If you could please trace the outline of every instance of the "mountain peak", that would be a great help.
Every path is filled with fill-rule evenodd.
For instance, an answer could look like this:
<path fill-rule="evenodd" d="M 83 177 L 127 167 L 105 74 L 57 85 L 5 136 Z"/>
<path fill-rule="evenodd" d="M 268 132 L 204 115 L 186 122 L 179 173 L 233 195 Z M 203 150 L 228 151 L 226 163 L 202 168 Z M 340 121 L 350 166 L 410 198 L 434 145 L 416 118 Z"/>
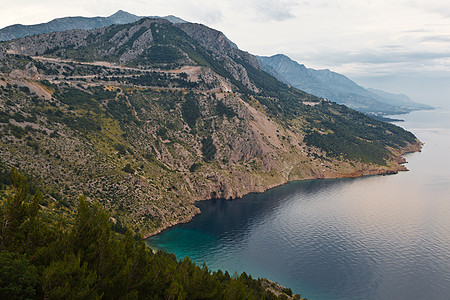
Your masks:
<path fill-rule="evenodd" d="M 272 56 L 273 58 L 284 59 L 289 59 L 290 61 L 290 58 L 284 54 L 276 54 Z"/>
<path fill-rule="evenodd" d="M 135 15 L 122 10 L 118 10 L 117 12 L 107 18 L 115 23 L 129 23 L 134 22 L 142 18 Z"/>
<path fill-rule="evenodd" d="M 186 21 L 176 16 L 172 15 L 167 15 L 169 16 L 161 17 L 156 17 L 158 18 L 162 18 L 167 20 L 171 22 L 172 23 L 176 24 L 181 23 L 186 23 Z"/>
<path fill-rule="evenodd" d="M 118 10 L 117 12 L 110 16 L 111 17 L 118 17 L 127 16 L 131 15 L 131 14 L 123 10 Z"/>
<path fill-rule="evenodd" d="M 298 67 L 306 69 L 306 67 L 302 64 L 301 64 L 296 61 L 291 59 L 291 58 L 284 54 L 275 54 L 275 55 L 268 57 L 261 56 L 257 58 L 264 64 L 271 65 L 273 68 L 275 64 L 286 66 L 284 67 L 296 68 Z"/>

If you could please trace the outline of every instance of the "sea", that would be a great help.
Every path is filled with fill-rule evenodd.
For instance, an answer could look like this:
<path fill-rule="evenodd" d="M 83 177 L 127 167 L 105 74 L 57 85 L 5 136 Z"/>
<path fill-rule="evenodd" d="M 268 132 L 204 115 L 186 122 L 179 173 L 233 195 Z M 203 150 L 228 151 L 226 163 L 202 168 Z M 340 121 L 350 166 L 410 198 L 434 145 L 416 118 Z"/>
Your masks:
<path fill-rule="evenodd" d="M 173 253 L 180 259 L 188 256 L 199 265 L 205 263 L 211 270 L 226 270 L 231 274 L 245 272 L 255 278 L 262 277 L 271 279 L 310 299 L 450 299 L 450 108 L 438 108 L 432 110 L 416 111 L 406 115 L 390 117 L 405 119 L 396 124 L 414 133 L 424 144 L 422 151 L 405 155 L 409 171 L 387 176 L 372 176 L 350 179 L 334 179 L 299 181 L 277 187 L 260 194 L 250 194 L 240 199 L 230 200 L 217 199 L 196 203 L 202 213 L 188 223 L 175 226 L 147 240 L 148 246 Z"/>

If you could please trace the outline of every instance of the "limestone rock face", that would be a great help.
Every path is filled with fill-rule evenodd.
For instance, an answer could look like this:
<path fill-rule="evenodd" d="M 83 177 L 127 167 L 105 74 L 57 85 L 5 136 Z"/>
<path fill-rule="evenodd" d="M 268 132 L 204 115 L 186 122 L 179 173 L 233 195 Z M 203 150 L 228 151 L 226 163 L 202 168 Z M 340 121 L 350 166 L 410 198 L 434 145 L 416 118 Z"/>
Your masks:
<path fill-rule="evenodd" d="M 256 69 L 260 69 L 260 65 L 255 57 L 247 52 L 240 50 L 221 32 L 207 27 L 201 24 L 185 23 L 177 24 L 175 25 L 181 29 L 207 49 L 213 52 L 218 57 L 225 55 L 234 59 L 243 61 Z M 224 61 L 224 65 L 228 71 L 232 74 L 235 79 L 240 81 L 247 87 L 253 90 L 257 89 L 250 81 L 246 69 L 241 65 L 232 60 L 229 59 Z"/>
<path fill-rule="evenodd" d="M 22 39 L 11 41 L 13 42 L 8 43 L 8 51 L 11 53 L 15 53 L 19 54 L 32 56 L 37 55 L 42 55 L 42 54 L 57 50 L 61 48 L 70 47 L 76 48 L 86 45 L 86 39 L 88 32 L 84 30 L 71 30 L 69 31 L 52 33 L 48 34 L 28 37 Z"/>
<path fill-rule="evenodd" d="M 181 24 L 176 24 L 176 26 L 185 32 L 191 37 L 196 40 L 200 42 L 204 47 L 217 53 L 225 53 L 230 54 L 234 49 L 222 32 L 212 29 L 206 26 L 201 24 L 191 23 L 183 23 Z"/>

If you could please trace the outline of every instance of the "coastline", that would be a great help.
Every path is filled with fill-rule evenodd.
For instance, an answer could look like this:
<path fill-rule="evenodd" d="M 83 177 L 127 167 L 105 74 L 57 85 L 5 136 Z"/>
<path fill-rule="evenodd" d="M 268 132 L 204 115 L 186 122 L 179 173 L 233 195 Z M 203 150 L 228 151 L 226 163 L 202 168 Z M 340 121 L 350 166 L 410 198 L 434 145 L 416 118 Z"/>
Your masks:
<path fill-rule="evenodd" d="M 381 176 L 398 174 L 398 172 L 404 172 L 409 170 L 404 166 L 407 162 L 403 155 L 410 153 L 421 152 L 424 143 L 418 140 L 415 144 L 409 144 L 398 151 L 396 156 L 393 162 L 395 163 L 394 168 L 371 168 L 368 165 L 362 164 L 363 168 L 357 169 L 350 173 L 341 174 L 337 173 L 329 174 L 318 174 L 321 176 L 300 178 L 294 179 L 288 179 L 278 182 L 273 182 L 273 184 L 269 184 L 259 189 L 257 189 L 243 193 L 235 197 L 222 198 L 228 200 L 232 200 L 239 199 L 247 195 L 254 193 L 256 194 L 265 192 L 269 190 L 292 182 L 299 181 L 327 179 L 352 178 L 367 176 L 383 175 Z M 168 230 L 177 225 L 190 222 L 197 215 L 202 212 L 196 207 L 193 213 L 189 214 L 185 218 L 178 221 L 171 222 L 167 225 L 162 227 L 151 233 L 143 235 L 144 239 L 146 239 L 159 234 L 166 230 Z M 192 205 L 197 202 L 210 200 L 220 198 L 210 197 L 209 198 L 203 197 L 199 197 L 193 201 Z"/>
<path fill-rule="evenodd" d="M 289 187 L 280 189 L 280 193 L 289 193 L 299 200 L 279 200 L 283 205 L 267 203 L 263 212 L 274 209 L 293 214 L 289 215 L 279 214 L 280 220 L 269 224 L 278 225 L 288 217 L 289 224 L 326 224 L 326 226 L 293 226 L 293 235 L 298 237 L 297 243 L 291 242 L 289 231 L 273 230 L 280 238 L 276 244 L 269 236 L 268 226 L 254 218 L 245 222 L 246 226 L 232 225 L 227 229 L 221 230 L 217 236 L 222 237 L 222 232 L 230 232 L 225 241 L 233 238 L 234 228 L 243 228 L 241 232 L 251 232 L 256 235 L 248 239 L 253 243 L 250 247 L 261 245 L 259 241 L 263 238 L 284 250 L 283 240 L 295 251 L 290 255 L 279 256 L 279 248 L 270 256 L 277 266 L 287 264 L 298 266 L 295 273 L 286 271 L 282 278 L 276 277 L 278 270 L 264 269 L 265 276 L 283 284 L 311 299 L 331 299 L 338 297 L 348 299 L 363 295 L 371 298 L 400 297 L 405 294 L 414 297 L 414 289 L 423 281 L 413 281 L 407 276 L 395 276 L 417 262 L 417 257 L 424 257 L 425 253 L 430 255 L 432 262 L 422 265 L 424 269 L 414 271 L 415 278 L 425 281 L 423 293 L 441 298 L 449 293 L 445 279 L 445 268 L 437 270 L 432 265 L 445 265 L 446 251 L 432 251 L 445 248 L 445 226 L 432 226 L 437 237 L 429 238 L 430 224 L 441 225 L 448 224 L 445 193 L 449 188 L 443 183 L 449 180 L 445 149 L 450 145 L 448 110 L 443 115 L 425 114 L 409 116 L 404 127 L 411 128 L 420 140 L 425 143 L 421 152 L 405 151 L 406 167 L 412 172 L 398 172 L 398 176 L 387 177 L 369 176 L 354 180 L 316 181 L 309 183 L 299 183 L 299 192 Z M 243 206 L 248 215 L 260 217 L 263 222 L 267 215 L 248 211 L 252 206 L 258 209 L 259 194 L 242 200 L 244 204 L 223 201 L 200 203 L 203 216 L 194 219 L 193 225 L 183 225 L 155 237 L 157 241 L 167 241 L 166 235 L 176 241 L 191 234 L 183 229 L 200 228 L 200 224 L 215 222 L 212 213 L 220 209 L 231 213 L 240 212 L 239 208 Z M 351 258 L 361 266 L 361 270 L 374 272 L 364 277 L 360 276 L 348 262 L 349 248 L 338 248 L 343 244 L 341 239 L 332 239 L 340 232 L 351 249 L 361 250 L 360 244 L 366 245 L 369 252 L 355 251 Z M 224 253 L 238 253 L 232 257 L 240 257 L 240 243 L 232 242 L 236 251 L 229 251 L 230 246 L 224 247 Z M 330 270 L 328 258 L 335 256 L 336 266 Z M 342 274 L 349 274 L 344 283 L 348 291 L 342 291 Z M 389 292 L 378 288 L 382 282 L 388 284 Z M 313 280 L 306 270 L 311 270 L 319 274 Z M 207 256 L 223 258 L 220 251 Z M 321 244 L 327 251 L 313 251 Z M 252 270 L 250 265 L 241 265 L 244 271 Z M 238 260 L 233 258 L 229 266 L 235 267 Z M 222 227 L 229 223 L 223 220 L 217 223 Z M 381 279 L 390 276 L 394 280 L 387 282 Z M 313 196 L 309 197 L 311 186 L 315 187 Z M 193 250 L 195 255 L 199 253 L 210 253 L 200 250 Z M 408 233 L 408 228 L 413 229 L 414 236 Z M 202 239 L 202 235 L 194 235 L 194 239 Z M 278 229 L 287 229 L 283 222 Z M 326 280 L 327 276 L 333 277 L 336 281 Z M 380 269 L 380 258 L 383 258 L 384 263 Z M 422 222 L 425 215 L 430 222 Z M 423 215 L 422 211 L 436 213 Z M 205 232 L 216 231 L 216 229 L 206 229 Z M 261 196 L 269 201 L 271 196 Z M 243 230 L 255 227 L 259 230 Z M 269 193 L 278 195 L 278 190 Z M 357 234 L 350 240 L 351 233 Z M 203 211 L 205 206 L 211 211 Z M 325 233 L 327 229 L 331 230 L 330 234 Z M 350 244 L 346 241 L 359 241 Z M 428 241 L 423 244 L 416 241 Z M 360 293 L 354 291 L 355 286 Z M 324 219 L 316 218 L 323 215 Z M 186 250 L 194 248 L 187 246 Z"/>

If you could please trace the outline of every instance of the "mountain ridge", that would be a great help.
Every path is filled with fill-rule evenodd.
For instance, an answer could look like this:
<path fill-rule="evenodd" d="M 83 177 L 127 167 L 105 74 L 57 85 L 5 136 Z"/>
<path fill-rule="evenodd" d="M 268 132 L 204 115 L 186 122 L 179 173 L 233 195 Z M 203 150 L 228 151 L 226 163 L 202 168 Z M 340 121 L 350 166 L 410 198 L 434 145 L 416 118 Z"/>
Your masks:
<path fill-rule="evenodd" d="M 0 29 L 0 41 L 5 41 L 38 34 L 63 31 L 77 29 L 88 30 L 116 24 L 123 24 L 135 22 L 146 17 L 142 16 L 137 16 L 122 10 L 120 10 L 110 16 L 106 17 L 81 17 L 83 16 L 56 18 L 48 22 L 32 25 L 13 24 Z M 182 23 L 186 21 L 172 15 L 168 15 L 170 16 L 160 17 L 155 16 L 151 18 L 160 18 L 165 19 L 173 23 Z"/>
<path fill-rule="evenodd" d="M 347 106 L 362 112 L 378 115 L 398 114 L 407 113 L 413 110 L 422 109 L 431 109 L 430 106 L 414 102 L 407 95 L 397 95 L 387 92 L 363 88 L 344 75 L 325 69 L 321 70 L 317 70 L 310 68 L 293 60 L 287 56 L 282 54 L 278 54 L 270 57 L 258 56 L 258 60 L 261 64 L 263 69 L 280 80 L 295 87 L 320 97 L 326 98 L 330 100 Z"/>

